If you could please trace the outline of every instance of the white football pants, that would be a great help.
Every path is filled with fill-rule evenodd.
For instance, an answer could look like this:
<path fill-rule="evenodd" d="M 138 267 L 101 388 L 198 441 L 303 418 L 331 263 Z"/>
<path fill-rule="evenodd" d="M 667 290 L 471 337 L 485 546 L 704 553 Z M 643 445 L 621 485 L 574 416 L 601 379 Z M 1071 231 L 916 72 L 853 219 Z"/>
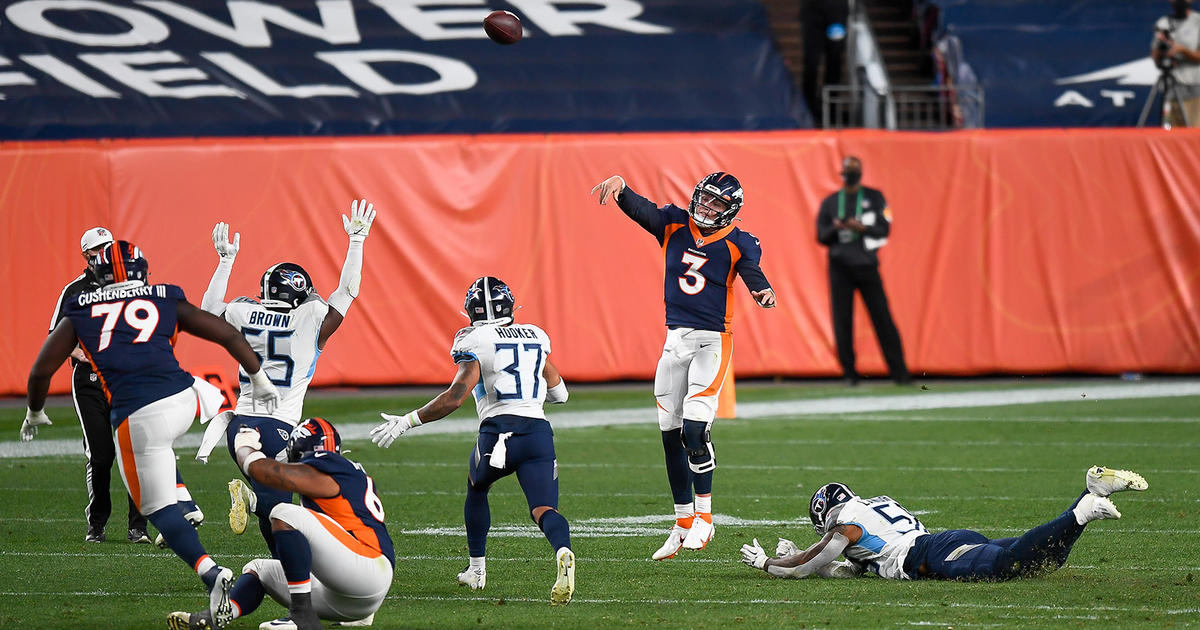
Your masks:
<path fill-rule="evenodd" d="M 178 393 L 151 403 L 133 412 L 115 431 L 114 438 L 120 473 L 130 495 L 142 514 L 147 515 L 177 502 L 175 453 L 172 448 L 173 441 L 188 430 L 197 412 L 197 395 L 193 389 L 189 388 Z"/>
<path fill-rule="evenodd" d="M 732 352 L 732 334 L 688 328 L 669 329 L 662 354 L 656 369 L 654 391 L 657 404 L 660 429 L 664 431 L 681 428 L 685 419 L 709 423 L 715 418 L 719 394 L 729 366 Z"/>

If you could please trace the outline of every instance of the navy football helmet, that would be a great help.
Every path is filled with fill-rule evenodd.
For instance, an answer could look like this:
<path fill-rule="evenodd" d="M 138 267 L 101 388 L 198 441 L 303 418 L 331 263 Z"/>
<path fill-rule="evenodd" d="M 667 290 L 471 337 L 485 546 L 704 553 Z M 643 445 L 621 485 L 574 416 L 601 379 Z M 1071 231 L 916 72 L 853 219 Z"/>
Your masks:
<path fill-rule="evenodd" d="M 817 534 L 822 535 L 826 532 L 826 521 L 831 510 L 836 506 L 847 502 L 856 497 L 852 490 L 846 485 L 836 482 L 823 485 L 813 494 L 810 503 L 810 519 Z"/>
<path fill-rule="evenodd" d="M 689 207 L 689 213 L 697 225 L 704 228 L 723 228 L 731 223 L 742 207 L 744 198 L 743 190 L 737 178 L 727 172 L 718 172 L 707 175 L 695 187 Z M 701 197 L 705 193 L 721 201 L 725 204 L 724 210 L 701 203 Z M 716 213 L 716 218 L 703 217 L 697 214 L 700 206 L 707 208 Z"/>
<path fill-rule="evenodd" d="M 101 286 L 130 281 L 139 281 L 146 282 L 148 277 L 148 263 L 138 247 L 124 240 L 120 240 L 107 245 L 93 260 L 91 266 L 97 280 Z"/>
<path fill-rule="evenodd" d="M 479 278 L 471 285 L 466 294 L 464 309 L 473 327 L 488 324 L 506 324 L 512 322 L 515 303 L 512 293 L 506 284 L 498 278 L 488 276 Z"/>
<path fill-rule="evenodd" d="M 284 262 L 272 266 L 265 271 L 261 279 L 261 292 L 260 296 L 261 304 L 268 308 L 294 309 L 306 300 L 313 292 L 311 277 L 299 264 Z"/>
<path fill-rule="evenodd" d="M 289 437 L 286 449 L 288 462 L 297 462 L 317 451 L 323 451 L 341 453 L 341 439 L 340 435 L 330 422 L 320 417 L 309 418 L 293 429 Z"/>

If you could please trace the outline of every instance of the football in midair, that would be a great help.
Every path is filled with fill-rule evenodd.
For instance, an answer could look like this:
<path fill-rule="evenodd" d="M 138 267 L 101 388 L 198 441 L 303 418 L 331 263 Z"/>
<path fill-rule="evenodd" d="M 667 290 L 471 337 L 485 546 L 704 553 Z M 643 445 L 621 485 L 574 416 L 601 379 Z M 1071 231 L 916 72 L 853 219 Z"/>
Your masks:
<path fill-rule="evenodd" d="M 523 31 L 521 23 L 518 17 L 509 11 L 498 10 L 492 12 L 485 18 L 483 23 L 485 32 L 492 41 L 504 45 L 516 44 L 522 37 Z"/>

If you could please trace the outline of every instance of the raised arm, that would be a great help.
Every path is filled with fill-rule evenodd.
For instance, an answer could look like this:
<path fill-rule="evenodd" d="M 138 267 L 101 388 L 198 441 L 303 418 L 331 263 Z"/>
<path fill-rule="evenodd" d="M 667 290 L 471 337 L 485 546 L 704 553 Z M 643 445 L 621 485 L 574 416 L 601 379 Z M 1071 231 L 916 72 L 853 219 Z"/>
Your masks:
<path fill-rule="evenodd" d="M 243 335 L 223 319 L 196 307 L 185 300 L 179 300 L 177 308 L 177 319 L 180 329 L 193 335 L 222 346 L 242 367 L 249 376 L 253 390 L 252 396 L 256 410 L 259 404 L 263 405 L 267 413 L 272 413 L 278 403 L 279 393 L 261 368 L 261 361 L 246 341 Z"/>
<path fill-rule="evenodd" d="M 803 578 L 813 574 L 825 575 L 820 571 L 836 560 L 846 548 L 861 538 L 862 529 L 853 525 L 838 525 L 824 535 L 821 540 L 801 552 L 779 558 L 768 558 L 755 539 L 754 545 L 743 545 L 742 550 L 743 562 L 756 568 L 762 569 L 777 577 L 794 578 Z"/>
<path fill-rule="evenodd" d="M 623 178 L 619 175 L 614 175 L 592 188 L 591 194 L 599 193 L 599 203 L 604 206 L 608 198 L 612 198 L 623 212 L 660 241 L 663 239 L 665 222 L 662 211 L 655 204 L 628 188 Z"/>
<path fill-rule="evenodd" d="M 383 448 L 387 448 L 399 437 L 414 427 L 441 419 L 458 409 L 463 404 L 480 377 L 480 367 L 476 360 L 459 361 L 457 372 L 453 380 L 446 389 L 422 407 L 403 415 L 396 415 L 384 413 L 379 414 L 386 420 L 371 430 L 372 441 Z"/>
<path fill-rule="evenodd" d="M 359 293 L 361 278 L 363 247 L 376 214 L 372 204 L 365 199 L 352 201 L 350 218 L 342 215 L 343 226 L 349 238 L 349 244 L 345 261 L 341 273 L 338 286 L 328 299 L 330 307 L 322 323 L 317 342 L 318 349 L 323 349 L 327 340 L 340 326 L 350 306 Z"/>
<path fill-rule="evenodd" d="M 223 222 L 218 222 L 214 227 L 212 234 L 212 239 L 215 249 L 219 256 L 218 265 L 202 298 L 200 308 L 204 311 L 218 316 L 223 313 L 227 305 L 224 298 L 227 290 L 227 285 L 236 256 L 240 248 L 240 233 L 235 233 L 233 240 L 229 240 L 229 225 Z"/>
<path fill-rule="evenodd" d="M 241 426 L 234 440 L 235 457 L 240 468 L 252 479 L 273 488 L 299 494 L 306 497 L 319 498 L 328 498 L 340 495 L 340 487 L 331 476 L 305 464 L 293 463 L 281 463 L 262 454 L 260 435 L 257 429 Z"/>

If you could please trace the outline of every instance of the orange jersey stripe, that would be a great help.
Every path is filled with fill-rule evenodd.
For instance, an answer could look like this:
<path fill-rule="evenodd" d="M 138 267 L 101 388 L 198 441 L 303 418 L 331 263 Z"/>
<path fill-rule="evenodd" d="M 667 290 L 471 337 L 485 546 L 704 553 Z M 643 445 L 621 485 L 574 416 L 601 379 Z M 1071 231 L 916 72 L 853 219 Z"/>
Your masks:
<path fill-rule="evenodd" d="M 117 428 L 117 437 L 120 447 L 121 458 L 124 465 L 125 475 L 129 493 L 135 505 L 141 508 L 140 482 L 138 478 L 136 461 L 134 456 L 129 427 L 129 419 L 125 418 Z"/>
<path fill-rule="evenodd" d="M 345 498 L 339 495 L 334 497 L 326 498 L 311 498 L 325 515 L 342 527 L 346 532 L 350 532 L 357 541 L 373 549 L 377 556 L 381 551 L 381 545 L 373 529 L 363 524 L 360 518 L 355 514 L 351 505 Z"/>
<path fill-rule="evenodd" d="M 729 366 L 732 352 L 732 335 L 729 333 L 721 333 L 721 357 L 719 366 L 715 378 L 709 386 L 703 391 L 690 397 L 693 398 L 715 395 L 719 392 L 724 382 L 725 376 Z"/>
<path fill-rule="evenodd" d="M 78 343 L 80 348 L 91 363 L 92 369 L 96 374 L 102 387 L 104 393 L 107 400 L 111 403 L 111 393 L 101 372 L 91 355 L 82 343 Z"/>
<path fill-rule="evenodd" d="M 317 518 L 318 522 L 348 549 L 364 557 L 373 558 L 380 557 L 382 553 L 378 548 L 377 539 L 371 531 L 371 538 L 377 542 L 375 547 L 370 546 L 349 533 L 335 520 L 328 515 L 309 509 Z"/>
<path fill-rule="evenodd" d="M 731 332 L 731 328 L 734 310 L 734 297 L 733 292 L 736 273 L 736 265 L 741 257 L 740 249 L 731 241 L 726 241 L 730 257 L 729 270 L 726 285 L 726 309 L 724 319 L 724 328 L 726 333 Z"/>

